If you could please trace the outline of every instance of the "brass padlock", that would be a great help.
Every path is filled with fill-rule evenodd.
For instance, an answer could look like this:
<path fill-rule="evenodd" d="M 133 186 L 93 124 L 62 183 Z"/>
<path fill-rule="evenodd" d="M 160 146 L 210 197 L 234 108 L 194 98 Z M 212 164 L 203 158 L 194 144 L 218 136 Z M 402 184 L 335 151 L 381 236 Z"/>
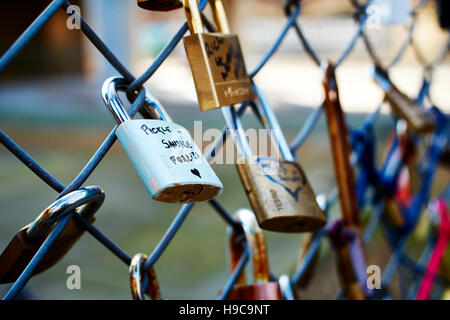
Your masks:
<path fill-rule="evenodd" d="M 157 278 L 153 267 L 150 268 L 145 275 L 148 279 L 144 279 L 144 267 L 148 257 L 144 254 L 141 253 L 134 255 L 129 266 L 130 284 L 131 293 L 134 300 L 145 300 L 145 291 L 147 291 L 152 300 L 160 300 L 161 298 L 160 290 Z"/>
<path fill-rule="evenodd" d="M 137 0 L 137 2 L 138 6 L 144 9 L 154 11 L 169 11 L 177 9 L 183 7 L 183 2 L 180 0 Z"/>
<path fill-rule="evenodd" d="M 253 280 L 254 284 L 245 284 L 245 270 L 240 274 L 227 299 L 230 300 L 282 300 L 283 298 L 278 282 L 269 282 L 270 273 L 265 241 L 262 230 L 260 229 L 252 211 L 247 209 L 240 209 L 234 215 L 235 219 L 242 224 L 247 242 L 250 246 L 251 250 L 251 256 L 253 263 Z M 228 228 L 230 252 L 230 272 L 233 272 L 239 261 L 245 249 L 238 240 L 241 235 L 234 230 Z"/>
<path fill-rule="evenodd" d="M 186 15 L 191 35 L 187 36 L 183 38 L 185 48 L 193 76 L 199 104 L 201 111 L 204 111 L 223 106 L 239 103 L 245 101 L 252 100 L 254 96 L 250 79 L 247 73 L 238 37 L 235 35 L 230 34 L 225 11 L 221 0 L 209 0 L 211 6 L 218 31 L 218 33 L 205 33 L 201 15 L 197 0 L 184 0 Z"/>
<path fill-rule="evenodd" d="M 326 223 L 326 218 L 316 201 L 314 193 L 302 168 L 294 159 L 284 138 L 276 139 L 281 152 L 285 158 L 282 160 L 266 156 L 253 156 L 239 118 L 233 114 L 233 107 L 224 107 L 222 111 L 225 119 L 235 141 L 235 144 L 239 151 L 240 157 L 236 164 L 237 169 L 251 206 L 257 218 L 259 226 L 263 229 L 280 232 L 304 232 L 320 230 Z M 266 109 L 264 109 L 265 116 L 271 119 L 263 119 L 268 123 L 277 123 L 276 118 L 273 114 L 268 115 Z M 276 130 L 270 130 L 270 135 L 275 135 Z"/>
<path fill-rule="evenodd" d="M 378 66 L 375 66 L 374 73 L 374 77 L 377 82 L 385 93 L 385 99 L 389 104 L 393 112 L 398 118 L 405 119 L 412 130 L 418 133 L 429 133 L 435 130 L 435 124 L 434 122 L 421 106 L 412 100 L 398 89 L 390 80 L 388 74 L 383 69 Z"/>
<path fill-rule="evenodd" d="M 92 224 L 95 220 L 94 215 L 103 203 L 105 195 L 101 187 L 89 186 L 71 192 L 57 200 L 48 207 L 31 223 L 20 230 L 4 250 L 0 257 L 0 283 L 7 283 L 16 281 L 34 256 L 57 221 L 74 210 L 75 210 Z M 39 265 L 32 274 L 36 275 L 48 269 L 57 263 L 70 249 L 82 235 L 86 231 L 82 228 L 72 219 L 63 230 L 61 234 L 47 252 Z"/>
<path fill-rule="evenodd" d="M 280 160 L 270 157 L 251 156 L 240 159 L 236 165 L 251 206 L 255 213 L 261 228 L 268 230 L 282 232 L 306 232 L 320 230 L 326 223 L 326 219 L 323 213 L 318 206 L 313 192 L 308 180 L 300 165 L 293 161 Z"/>

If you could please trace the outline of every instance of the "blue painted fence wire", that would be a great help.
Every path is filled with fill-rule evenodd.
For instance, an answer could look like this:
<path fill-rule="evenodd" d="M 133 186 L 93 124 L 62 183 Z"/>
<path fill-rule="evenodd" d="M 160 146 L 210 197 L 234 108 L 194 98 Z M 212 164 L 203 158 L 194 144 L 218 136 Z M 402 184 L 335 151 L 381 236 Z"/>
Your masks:
<path fill-rule="evenodd" d="M 127 94 L 132 103 L 128 112 L 132 118 L 137 113 L 144 103 L 145 97 L 145 90 L 143 86 L 168 57 L 178 44 L 188 29 L 186 21 L 177 31 L 146 71 L 136 79 L 97 35 L 81 16 L 81 30 L 94 46 L 104 57 L 129 83 Z M 58 193 L 58 198 L 81 187 L 98 165 L 110 149 L 116 140 L 114 127 L 86 165 L 69 185 L 65 186 L 48 172 L 0 129 L 0 142 L 35 174 Z M 13 299 L 23 288 L 31 277 L 35 269 L 71 218 L 127 265 L 131 262 L 131 256 L 94 226 L 78 214 L 74 213 L 65 217 L 58 222 L 43 243 L 29 264 L 5 296 L 4 299 Z M 249 73 L 252 78 L 259 72 L 274 55 L 281 45 L 290 29 L 294 28 L 305 50 L 317 65 L 321 66 L 321 61 L 317 54 L 304 35 L 297 20 L 301 12 L 301 6 L 299 1 L 290 1 L 286 8 L 287 22 L 279 34 L 253 71 Z M 69 1 L 63 0 L 54 0 L 34 21 L 3 55 L 0 59 L 0 74 L 8 66 L 21 51 L 59 9 L 66 10 L 71 5 Z M 187 217 L 194 204 L 187 204 L 182 206 L 177 215 L 163 237 L 148 258 L 144 268 L 149 268 L 154 265 L 167 247 Z M 364 5 L 355 3 L 357 11 L 364 12 L 359 15 L 357 31 L 337 61 L 335 67 L 341 65 L 347 58 L 352 51 L 357 41 L 361 36 L 366 42 L 366 47 L 374 60 L 378 59 L 374 53 L 364 31 L 364 26 L 367 19 L 365 9 L 371 0 Z M 295 153 L 307 139 L 320 118 L 322 108 L 319 106 L 313 110 L 298 134 L 289 146 L 291 152 Z M 317 234 L 299 267 L 291 278 L 290 283 L 294 285 L 300 280 L 319 247 L 326 233 L 324 228 Z M 218 299 L 225 299 L 228 295 L 238 276 L 244 269 L 250 257 L 250 250 L 248 242 L 244 253 L 236 268 L 229 277 Z M 238 232 L 242 232 L 242 226 L 227 212 L 225 208 L 218 200 L 214 199 L 208 202 L 224 221 Z M 222 135 L 205 154 L 206 159 L 213 158 L 225 142 L 227 138 L 227 126 L 222 131 Z M 403 55 L 406 47 L 411 41 L 415 20 L 413 19 L 408 37 L 393 61 L 389 64 L 388 68 L 397 63 Z M 237 117 L 241 116 L 249 105 L 257 117 L 258 115 L 255 104 L 243 103 L 235 113 Z M 328 198 L 327 209 L 337 201 L 337 192 L 335 188 Z M 205 8 L 208 0 L 201 0 L 199 4 L 201 11 Z M 414 19 L 417 10 L 423 5 L 422 1 L 411 14 Z M 409 261 L 402 256 L 402 262 Z M 375 121 L 378 114 L 371 119 Z M 415 263 L 412 268 L 418 269 Z M 212 24 L 206 21 L 207 26 Z"/>

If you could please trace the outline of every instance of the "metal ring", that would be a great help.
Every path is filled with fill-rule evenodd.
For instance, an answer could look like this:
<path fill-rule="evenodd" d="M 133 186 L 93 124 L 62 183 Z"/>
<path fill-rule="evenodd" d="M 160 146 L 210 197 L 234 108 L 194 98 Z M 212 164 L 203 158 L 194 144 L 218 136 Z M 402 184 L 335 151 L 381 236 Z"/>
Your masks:
<path fill-rule="evenodd" d="M 247 209 L 239 209 L 234 215 L 236 220 L 242 223 L 247 243 L 250 245 L 253 264 L 253 272 L 254 282 L 259 283 L 268 282 L 270 278 L 268 261 L 266 249 L 266 245 L 264 240 L 263 233 L 257 222 L 256 218 L 254 214 L 251 210 Z"/>
<path fill-rule="evenodd" d="M 139 253 L 134 255 L 131 261 L 129 269 L 130 279 L 130 285 L 132 296 L 134 300 L 145 300 L 145 294 L 144 285 L 146 280 L 147 285 L 147 290 L 152 300 L 160 300 L 161 298 L 159 286 L 155 272 L 153 267 L 149 268 L 146 274 L 146 279 L 143 273 L 145 264 L 148 258 L 146 254 Z"/>
<path fill-rule="evenodd" d="M 74 191 L 58 199 L 45 209 L 29 226 L 26 233 L 27 239 L 31 242 L 36 242 L 43 238 L 54 223 L 74 210 L 75 210 L 85 218 L 88 219 L 99 209 L 103 202 L 105 197 L 104 191 L 100 187 L 94 186 L 89 186 Z"/>

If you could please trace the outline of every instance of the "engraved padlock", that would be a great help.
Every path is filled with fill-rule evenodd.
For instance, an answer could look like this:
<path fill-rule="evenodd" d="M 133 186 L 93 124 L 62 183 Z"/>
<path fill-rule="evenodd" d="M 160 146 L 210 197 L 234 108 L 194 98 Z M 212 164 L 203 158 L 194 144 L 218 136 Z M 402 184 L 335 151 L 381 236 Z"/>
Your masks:
<path fill-rule="evenodd" d="M 201 15 L 198 5 L 198 0 L 184 0 L 186 15 L 191 35 L 184 37 L 183 41 L 193 76 L 199 104 L 201 111 L 204 111 L 223 106 L 230 105 L 253 99 L 253 93 L 250 79 L 247 73 L 238 36 L 230 34 L 225 11 L 221 0 L 209 0 L 211 6 L 218 31 L 215 33 L 205 33 Z"/>
<path fill-rule="evenodd" d="M 144 9 L 154 11 L 169 11 L 177 9 L 183 7 L 183 2 L 180 0 L 137 0 L 137 2 L 138 6 Z"/>
<path fill-rule="evenodd" d="M 396 117 L 406 120 L 411 130 L 412 130 L 418 133 L 431 133 L 435 128 L 435 124 L 433 120 L 425 111 L 421 106 L 412 100 L 405 94 L 400 91 L 391 81 L 386 71 L 376 65 L 373 72 L 373 75 L 376 81 L 385 93 L 385 99 L 388 103 Z"/>
<path fill-rule="evenodd" d="M 155 110 L 160 119 L 130 119 L 119 98 L 117 90 L 126 88 L 124 79 L 112 77 L 106 80 L 102 88 L 104 102 L 113 115 L 118 124 L 116 135 L 145 186 L 153 199 L 165 202 L 180 203 L 209 200 L 217 196 L 223 187 L 220 181 L 185 128 L 168 120 L 164 114 L 163 109 Z"/>
<path fill-rule="evenodd" d="M 145 294 L 147 291 L 152 300 L 160 300 L 161 296 L 160 289 L 154 268 L 150 267 L 147 272 L 144 272 L 145 268 L 144 267 L 146 262 L 148 258 L 145 254 L 139 253 L 134 255 L 129 266 L 130 284 L 131 293 L 134 300 L 145 300 Z"/>
<path fill-rule="evenodd" d="M 242 235 L 231 228 L 228 228 L 230 253 L 230 272 L 233 272 L 247 247 L 250 246 L 253 265 L 253 284 L 246 284 L 245 277 L 245 270 L 240 274 L 235 284 L 231 290 L 227 298 L 229 300 L 282 300 L 283 298 L 278 281 L 269 282 L 270 277 L 269 266 L 265 242 L 262 230 L 260 229 L 252 211 L 247 209 L 240 209 L 234 214 L 234 218 L 241 223 L 244 230 L 246 242 L 247 246 L 243 246 L 239 240 Z"/>
<path fill-rule="evenodd" d="M 233 137 L 242 157 L 236 163 L 237 170 L 247 195 L 250 204 L 257 218 L 260 227 L 266 230 L 289 233 L 315 231 L 323 227 L 326 223 L 326 218 L 316 201 L 315 195 L 307 178 L 302 168 L 294 159 L 284 138 L 276 139 L 284 159 L 283 160 L 267 156 L 254 156 L 248 143 L 239 118 L 232 115 L 230 108 L 221 108 L 229 129 L 234 132 Z M 270 123 L 277 123 L 274 115 L 270 115 Z M 271 135 L 276 132 L 281 135 L 281 130 L 270 130 Z M 268 109 L 263 111 L 266 117 Z"/>
<path fill-rule="evenodd" d="M 94 214 L 100 207 L 104 200 L 104 193 L 101 188 L 94 186 L 89 186 L 71 192 L 57 200 L 49 206 L 31 223 L 20 230 L 14 237 L 4 250 L 0 256 L 0 283 L 9 283 L 17 280 L 43 243 L 57 221 L 75 210 L 82 216 L 92 224 L 95 220 Z M 80 227 L 72 218 L 46 253 L 44 257 L 33 273 L 34 276 L 50 268 L 58 262 L 64 256 L 83 234 L 85 230 Z"/>

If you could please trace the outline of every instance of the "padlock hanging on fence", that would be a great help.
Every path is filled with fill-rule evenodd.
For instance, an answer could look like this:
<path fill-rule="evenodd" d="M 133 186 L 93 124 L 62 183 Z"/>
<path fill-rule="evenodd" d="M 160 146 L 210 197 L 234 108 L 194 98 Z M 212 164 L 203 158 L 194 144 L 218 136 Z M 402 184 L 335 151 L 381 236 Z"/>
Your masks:
<path fill-rule="evenodd" d="M 239 275 L 235 284 L 232 288 L 227 298 L 229 300 L 282 300 L 283 298 L 278 281 L 270 282 L 270 278 L 269 265 L 265 241 L 262 230 L 259 227 L 254 214 L 251 210 L 245 209 L 240 209 L 234 214 L 234 218 L 241 223 L 244 230 L 247 245 L 243 246 L 239 239 L 242 234 L 237 232 L 234 228 L 229 227 L 227 231 L 230 251 L 229 253 L 230 261 L 230 272 L 233 272 L 240 260 L 245 250 L 250 247 L 253 266 L 253 284 L 246 284 L 245 277 L 245 270 Z"/>
<path fill-rule="evenodd" d="M 116 135 L 137 172 L 153 199 L 160 201 L 174 203 L 180 203 L 209 200 L 215 197 L 223 188 L 222 184 L 204 157 L 187 130 L 181 126 L 170 121 L 164 116 L 164 110 L 161 106 L 157 109 L 149 105 L 159 119 L 130 119 L 119 98 L 117 90 L 126 88 L 125 79 L 111 77 L 104 82 L 102 89 L 102 95 L 105 103 L 118 124 Z M 151 100 L 148 95 L 145 103 L 149 104 Z"/>
<path fill-rule="evenodd" d="M 262 229 L 280 232 L 307 232 L 319 230 L 326 224 L 326 218 L 316 202 L 315 195 L 301 166 L 295 161 L 290 152 L 284 152 L 288 145 L 283 138 L 278 141 L 281 152 L 286 159 L 282 160 L 271 157 L 253 155 L 239 118 L 234 113 L 232 107 L 223 107 L 222 111 L 240 156 L 236 164 L 237 169 L 252 208 Z"/>
<path fill-rule="evenodd" d="M 348 131 L 344 113 L 340 103 L 334 65 L 330 61 L 326 66 L 323 84 L 325 92 L 325 96 L 324 107 L 328 130 L 335 174 L 339 193 L 339 199 L 342 215 L 342 221 L 335 222 L 331 238 L 334 239 L 334 247 L 336 252 L 337 262 L 341 284 L 348 299 L 364 299 L 367 297 L 364 291 L 366 287 L 365 279 L 366 279 L 365 269 L 362 267 L 365 263 L 359 236 L 361 225 L 360 213 L 357 201 L 355 180 L 350 161 L 350 148 Z M 340 240 L 345 233 L 353 234 L 352 241 L 347 243 Z"/>
<path fill-rule="evenodd" d="M 384 71 L 380 66 L 375 66 L 373 70 L 373 77 L 385 93 L 385 99 L 388 103 L 392 111 L 396 117 L 406 120 L 410 129 L 415 132 L 424 134 L 432 132 L 435 128 L 435 125 L 433 120 L 420 105 L 416 103 L 398 89 L 391 81 L 386 71 Z"/>
<path fill-rule="evenodd" d="M 254 95 L 252 89 L 251 82 L 246 70 L 241 48 L 237 35 L 230 34 L 225 11 L 223 5 L 222 0 L 209 0 L 218 32 L 214 33 L 205 33 L 201 13 L 199 9 L 197 0 L 184 0 L 187 21 L 191 34 L 183 38 L 184 45 L 191 69 L 197 94 L 198 101 L 201 111 L 204 111 L 246 101 L 252 100 Z"/>
<path fill-rule="evenodd" d="M 31 223 L 20 230 L 14 237 L 5 249 L 0 256 L 0 283 L 7 283 L 16 281 L 21 274 L 26 268 L 58 221 L 75 210 L 85 219 L 91 223 L 95 221 L 94 215 L 103 203 L 105 195 L 101 187 L 89 186 L 71 192 L 57 200 L 49 206 Z M 64 256 L 83 234 L 85 230 L 81 227 L 72 219 L 68 223 L 54 243 L 48 250 L 40 263 L 33 272 L 33 276 L 50 268 L 63 258 Z"/>

